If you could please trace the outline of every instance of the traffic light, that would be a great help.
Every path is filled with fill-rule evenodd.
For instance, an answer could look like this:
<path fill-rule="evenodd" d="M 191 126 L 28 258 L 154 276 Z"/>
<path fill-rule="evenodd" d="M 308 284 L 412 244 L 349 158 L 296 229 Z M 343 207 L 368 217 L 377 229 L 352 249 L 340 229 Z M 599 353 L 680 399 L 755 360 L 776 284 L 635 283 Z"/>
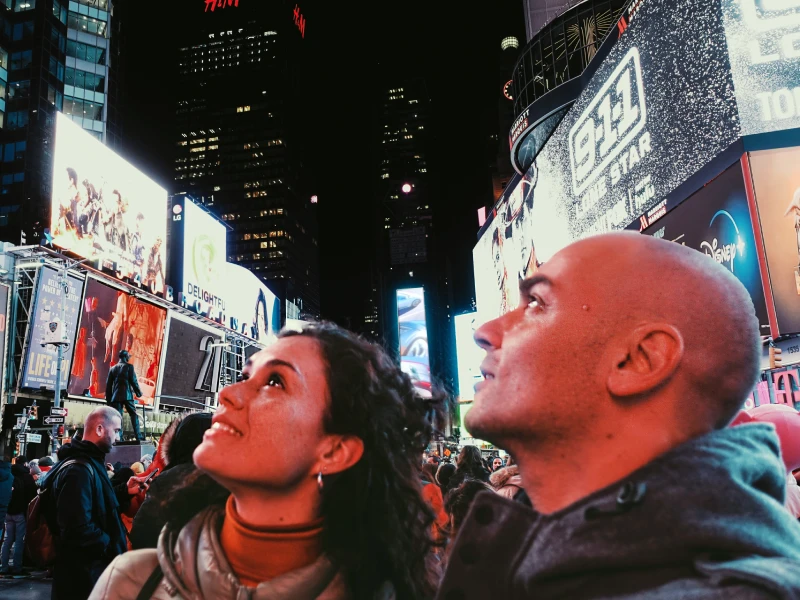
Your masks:
<path fill-rule="evenodd" d="M 38 419 L 38 406 L 31 406 L 30 409 L 29 415 L 29 419 L 36 420 Z"/>
<path fill-rule="evenodd" d="M 779 348 L 771 344 L 769 348 L 769 361 L 770 369 L 774 369 L 782 367 L 782 350 Z"/>
<path fill-rule="evenodd" d="M 21 442 L 17 441 L 15 447 L 14 456 L 18 456 L 20 453 L 20 443 Z"/>

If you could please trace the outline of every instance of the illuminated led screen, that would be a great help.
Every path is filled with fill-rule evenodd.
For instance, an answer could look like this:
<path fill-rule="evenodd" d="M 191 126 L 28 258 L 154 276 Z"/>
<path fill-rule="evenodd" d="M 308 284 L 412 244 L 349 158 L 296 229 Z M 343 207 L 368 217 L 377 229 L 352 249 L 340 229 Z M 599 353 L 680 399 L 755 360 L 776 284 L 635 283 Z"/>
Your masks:
<path fill-rule="evenodd" d="M 53 345 L 41 346 L 51 323 L 60 319 L 61 301 L 62 290 L 59 285 L 59 274 L 55 269 L 46 266 L 41 268 L 38 277 L 36 301 L 33 309 L 32 320 L 29 326 L 29 340 L 25 363 L 20 384 L 24 388 L 44 389 L 53 390 L 55 386 L 57 366 L 57 347 Z M 71 275 L 68 279 L 69 291 L 65 305 L 65 316 L 66 336 L 71 344 L 63 350 L 61 380 L 62 389 L 66 386 L 71 366 L 77 322 L 80 315 L 80 305 L 85 281 Z"/>
<path fill-rule="evenodd" d="M 474 334 L 478 327 L 478 320 L 476 312 L 456 316 L 454 320 L 455 325 L 458 381 L 459 387 L 459 401 L 474 400 L 474 385 L 482 380 L 480 366 L 485 356 L 485 352 L 474 342 Z"/>
<path fill-rule="evenodd" d="M 130 362 L 134 367 L 144 402 L 150 405 L 154 403 L 159 372 L 167 311 L 89 277 L 86 287 L 86 292 L 81 309 L 81 317 L 68 391 L 72 395 L 104 399 L 108 373 L 111 367 L 118 362 L 118 353 L 125 348 L 130 354 Z"/>
<path fill-rule="evenodd" d="M 524 194 L 530 195 L 530 236 L 539 261 L 545 261 L 571 242 L 591 235 L 625 228 L 661 204 L 669 195 L 745 135 L 800 127 L 800 54 L 795 47 L 800 31 L 800 4 L 795 0 L 721 0 L 699 3 L 688 0 L 640 3 L 630 20 L 620 24 L 620 37 L 526 173 L 533 184 Z M 516 213 L 500 204 L 475 249 L 475 268 L 480 318 L 495 316 L 508 310 L 516 297 L 513 270 L 505 257 L 515 242 L 512 228 Z"/>
<path fill-rule="evenodd" d="M 402 370 L 410 376 L 419 394 L 424 397 L 431 397 L 431 383 L 427 325 L 426 321 L 424 288 L 414 288 L 396 290 L 397 311 L 399 330 L 399 351 Z"/>
<path fill-rule="evenodd" d="M 226 295 L 236 293 L 236 289 L 226 292 L 223 279 L 227 261 L 226 248 L 226 229 L 222 223 L 187 199 L 183 204 L 183 210 L 181 215 L 173 215 L 173 221 L 180 216 L 183 222 L 183 284 L 180 299 L 184 307 L 220 323 L 226 323 Z"/>
<path fill-rule="evenodd" d="M 165 282 L 167 215 L 167 192 L 64 115 L 57 113 L 50 229 L 55 245 L 87 258 L 100 260 L 103 267 L 111 269 L 121 277 L 129 277 L 159 292 L 163 291 Z"/>

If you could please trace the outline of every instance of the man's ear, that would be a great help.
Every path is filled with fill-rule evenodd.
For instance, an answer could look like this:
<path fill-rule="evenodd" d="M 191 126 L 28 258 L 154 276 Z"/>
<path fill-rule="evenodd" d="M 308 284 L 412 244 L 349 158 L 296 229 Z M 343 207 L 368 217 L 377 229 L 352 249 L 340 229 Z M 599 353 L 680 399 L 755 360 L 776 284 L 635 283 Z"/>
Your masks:
<path fill-rule="evenodd" d="M 363 455 L 364 449 L 364 443 L 360 438 L 354 435 L 330 435 L 323 444 L 321 451 L 321 455 L 317 463 L 316 472 L 320 472 L 324 475 L 329 475 L 342 472 L 352 467 L 360 460 Z"/>
<path fill-rule="evenodd" d="M 662 323 L 651 323 L 635 329 L 628 338 L 627 343 L 621 347 L 616 356 L 607 379 L 607 390 L 613 396 L 623 398 L 634 397 L 651 391 L 661 386 L 673 376 L 684 355 L 685 347 L 682 335 L 673 325 Z"/>

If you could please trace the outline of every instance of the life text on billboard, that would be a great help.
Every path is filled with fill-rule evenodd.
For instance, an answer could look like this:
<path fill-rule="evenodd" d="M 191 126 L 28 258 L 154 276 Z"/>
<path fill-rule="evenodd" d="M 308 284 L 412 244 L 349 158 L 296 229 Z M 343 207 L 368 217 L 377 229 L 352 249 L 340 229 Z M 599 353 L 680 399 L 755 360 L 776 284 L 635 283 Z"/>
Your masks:
<path fill-rule="evenodd" d="M 86 258 L 99 260 L 101 266 L 110 270 L 120 277 L 126 277 L 157 292 L 163 292 L 166 260 L 167 192 L 64 115 L 58 112 L 53 171 L 53 191 L 50 228 L 54 244 Z"/>
<path fill-rule="evenodd" d="M 409 375 L 418 393 L 423 397 L 431 397 L 431 382 L 427 324 L 426 320 L 424 288 L 416 288 L 400 289 L 396 291 L 397 312 L 399 331 L 399 351 L 402 371 Z"/>
<path fill-rule="evenodd" d="M 159 373 L 166 317 L 166 310 L 145 302 L 134 296 L 103 283 L 93 278 L 89 278 L 83 303 L 81 307 L 81 320 L 68 390 L 70 395 L 104 399 L 108 372 L 118 361 L 118 353 L 124 349 L 128 351 L 137 376 L 144 403 L 150 405 L 154 403 Z"/>
<path fill-rule="evenodd" d="M 26 359 L 20 386 L 26 388 L 54 390 L 57 368 L 57 348 L 53 345 L 43 345 L 42 341 L 46 338 L 50 324 L 61 320 L 61 296 L 63 292 L 59 283 L 59 271 L 45 265 L 38 273 L 37 292 L 32 321 L 29 327 L 30 334 Z M 66 386 L 70 371 L 70 367 L 84 284 L 83 280 L 73 276 L 68 276 L 68 284 L 69 292 L 66 298 L 64 327 L 70 344 L 63 352 L 61 376 L 62 380 L 62 389 Z"/>

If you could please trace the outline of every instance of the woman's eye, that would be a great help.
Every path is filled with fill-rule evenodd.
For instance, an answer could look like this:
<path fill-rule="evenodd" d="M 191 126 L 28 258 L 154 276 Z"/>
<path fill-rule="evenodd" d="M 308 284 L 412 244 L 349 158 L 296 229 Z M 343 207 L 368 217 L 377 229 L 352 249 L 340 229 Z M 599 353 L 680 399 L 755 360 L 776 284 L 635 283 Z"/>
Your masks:
<path fill-rule="evenodd" d="M 283 382 L 281 377 L 276 374 L 271 374 L 268 378 L 266 383 L 267 387 L 283 387 Z"/>

